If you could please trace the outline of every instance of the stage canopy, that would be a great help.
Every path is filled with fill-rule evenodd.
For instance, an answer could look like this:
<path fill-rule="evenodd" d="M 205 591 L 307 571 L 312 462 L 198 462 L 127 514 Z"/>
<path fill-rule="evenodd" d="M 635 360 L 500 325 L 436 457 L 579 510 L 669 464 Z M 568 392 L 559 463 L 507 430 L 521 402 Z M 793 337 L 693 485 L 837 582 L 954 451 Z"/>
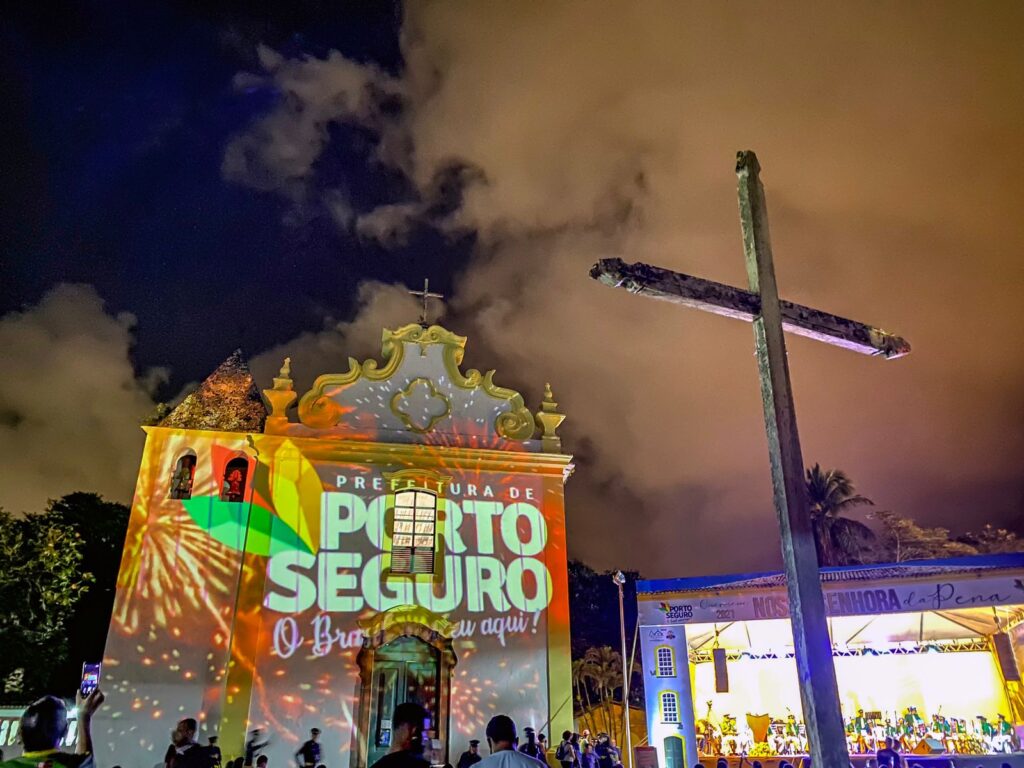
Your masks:
<path fill-rule="evenodd" d="M 857 709 L 875 710 L 895 719 L 910 704 L 927 713 L 995 716 L 1005 712 L 1018 725 L 1024 716 L 1019 680 L 1024 612 L 1024 554 L 1002 555 L 822 569 L 822 583 L 844 713 L 851 718 Z M 643 581 L 637 587 L 650 742 L 662 752 L 662 765 L 674 762 L 667 750 L 687 745 L 683 751 L 692 755 L 694 719 L 709 717 L 707 707 L 742 719 L 745 713 L 801 716 L 784 575 L 780 572 Z"/>
<path fill-rule="evenodd" d="M 1019 605 L 865 616 L 839 616 L 829 618 L 830 633 L 837 651 L 862 647 L 881 648 L 900 644 L 919 647 L 930 642 L 990 637 L 1006 627 L 1020 610 Z M 792 634 L 788 618 L 767 620 L 731 621 L 696 624 L 687 627 L 688 644 L 692 651 L 708 650 L 715 646 L 736 651 L 792 647 Z"/>
<path fill-rule="evenodd" d="M 1024 602 L 1024 553 L 992 556 L 822 569 L 822 584 L 833 642 L 837 647 L 900 643 L 922 644 L 931 641 L 989 637 L 1012 625 Z M 784 576 L 779 573 L 751 574 L 642 581 L 638 588 L 641 625 L 687 625 L 688 646 L 695 651 L 717 643 L 718 647 L 737 650 L 792 646 Z"/>

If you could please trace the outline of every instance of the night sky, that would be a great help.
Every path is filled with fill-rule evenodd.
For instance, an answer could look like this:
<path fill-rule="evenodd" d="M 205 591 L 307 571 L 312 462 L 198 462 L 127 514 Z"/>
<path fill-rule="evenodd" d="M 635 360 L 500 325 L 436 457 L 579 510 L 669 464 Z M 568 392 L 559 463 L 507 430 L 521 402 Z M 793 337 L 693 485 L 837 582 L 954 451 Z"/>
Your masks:
<path fill-rule="evenodd" d="M 127 502 L 142 451 L 138 419 L 243 347 L 263 385 L 288 353 L 301 384 L 379 351 L 380 327 L 416 320 L 416 304 L 404 291 L 428 279 L 449 298 L 444 324 L 469 336 L 466 367 L 497 368 L 497 382 L 520 389 L 534 407 L 547 380 L 570 418 L 562 431 L 580 466 L 567 491 L 572 552 L 597 567 L 628 566 L 655 577 L 776 567 L 779 559 L 750 326 L 610 291 L 587 278 L 589 264 L 611 254 L 739 284 L 745 282 L 732 166 L 736 149 L 755 149 L 763 167 L 782 296 L 881 326 L 909 339 L 913 355 L 890 363 L 791 338 L 790 356 L 806 462 L 843 468 L 877 505 L 961 532 L 987 523 L 1024 523 L 1024 301 L 1024 186 L 1020 182 L 1024 140 L 1024 7 L 1018 3 L 783 4 L 573 3 L 165 3 L 155 2 L 15 3 L 0 18 L 0 233 L 0 462 L 0 505 L 21 512 L 71 490 L 94 490 Z"/>

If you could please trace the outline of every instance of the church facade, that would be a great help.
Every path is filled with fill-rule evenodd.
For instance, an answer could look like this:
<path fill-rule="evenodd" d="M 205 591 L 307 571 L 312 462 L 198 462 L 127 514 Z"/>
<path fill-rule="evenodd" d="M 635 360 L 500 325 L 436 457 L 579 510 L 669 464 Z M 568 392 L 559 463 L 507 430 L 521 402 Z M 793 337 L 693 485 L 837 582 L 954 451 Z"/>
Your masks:
<path fill-rule="evenodd" d="M 107 764 L 152 765 L 161 761 L 174 721 L 196 716 L 202 736 L 218 734 L 225 758 L 240 754 L 248 730 L 261 727 L 268 735 L 271 764 L 287 766 L 312 727 L 322 730 L 323 762 L 330 768 L 365 768 L 388 751 L 393 708 L 405 701 L 418 701 L 428 710 L 431 757 L 436 765 L 455 760 L 470 739 L 482 739 L 487 719 L 500 712 L 546 733 L 559 733 L 572 724 L 566 543 L 563 485 L 573 466 L 556 433 L 562 419 L 549 389 L 536 413 L 527 408 L 520 393 L 495 385 L 492 372 L 460 371 L 466 340 L 439 326 L 412 325 L 383 332 L 383 362 L 350 360 L 347 373 L 321 375 L 300 399 L 286 364 L 261 400 L 243 360 L 234 355 L 147 435 L 106 647 L 103 684 L 109 700 L 95 729 L 96 749 Z"/>

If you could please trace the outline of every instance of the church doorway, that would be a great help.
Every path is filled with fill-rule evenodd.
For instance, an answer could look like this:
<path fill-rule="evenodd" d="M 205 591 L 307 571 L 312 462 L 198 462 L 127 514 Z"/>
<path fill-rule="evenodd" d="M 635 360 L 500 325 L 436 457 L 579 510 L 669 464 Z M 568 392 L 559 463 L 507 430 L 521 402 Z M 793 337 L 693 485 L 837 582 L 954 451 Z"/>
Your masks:
<path fill-rule="evenodd" d="M 440 652 L 416 637 L 402 636 L 377 649 L 374 665 L 371 696 L 370 729 L 370 742 L 368 750 L 368 764 L 372 765 L 389 750 L 391 743 L 392 714 L 398 705 L 407 702 L 419 703 L 427 711 L 429 719 L 424 728 L 425 735 L 436 734 L 438 717 L 438 681 L 440 662 Z"/>
<path fill-rule="evenodd" d="M 357 657 L 360 674 L 359 702 L 354 733 L 352 768 L 367 768 L 390 750 L 392 743 L 392 719 L 395 708 L 406 701 L 420 704 L 428 712 L 428 722 L 424 724 L 424 744 L 434 762 L 448 763 L 451 682 L 456 662 L 451 635 L 454 628 L 447 620 L 420 607 L 402 606 L 379 614 L 360 624 L 364 632 L 364 644 Z"/>

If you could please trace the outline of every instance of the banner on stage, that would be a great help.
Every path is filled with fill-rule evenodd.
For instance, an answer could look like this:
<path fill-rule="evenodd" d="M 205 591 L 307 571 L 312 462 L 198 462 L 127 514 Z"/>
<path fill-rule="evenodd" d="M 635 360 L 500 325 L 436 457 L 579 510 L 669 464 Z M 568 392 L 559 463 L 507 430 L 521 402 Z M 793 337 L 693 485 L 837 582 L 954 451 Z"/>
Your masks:
<path fill-rule="evenodd" d="M 981 577 L 850 588 L 849 584 L 824 585 L 823 589 L 827 613 L 831 616 L 844 616 L 952 610 L 1024 603 L 1024 587 L 1016 575 Z M 676 598 L 663 595 L 642 595 L 639 604 L 639 620 L 641 625 L 664 625 L 789 618 L 788 598 L 784 587 L 744 594 L 727 592 L 687 595 Z"/>

